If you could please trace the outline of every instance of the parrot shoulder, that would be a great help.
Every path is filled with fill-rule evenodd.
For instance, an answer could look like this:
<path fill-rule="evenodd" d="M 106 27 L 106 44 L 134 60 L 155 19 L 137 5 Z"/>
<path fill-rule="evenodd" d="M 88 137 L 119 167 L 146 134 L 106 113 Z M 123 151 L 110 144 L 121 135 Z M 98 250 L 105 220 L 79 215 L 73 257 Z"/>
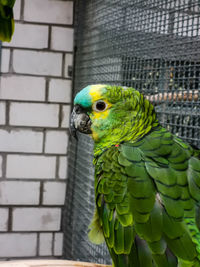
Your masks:
<path fill-rule="evenodd" d="M 194 149 L 189 145 L 169 132 L 162 127 L 158 127 L 136 142 L 130 143 L 124 143 L 120 145 L 119 164 L 123 166 L 125 172 L 128 176 L 128 188 L 131 197 L 130 200 L 133 204 L 134 209 L 132 209 L 137 234 L 148 242 L 154 254 L 161 253 L 162 249 L 162 235 L 164 232 L 166 244 L 171 250 L 180 260 L 195 261 L 197 257 L 199 246 L 195 244 L 199 243 L 199 209 L 195 207 L 200 205 L 200 170 L 199 151 Z M 157 242 L 158 247 L 151 246 Z M 176 246 L 173 245 L 175 240 L 177 240 Z"/>

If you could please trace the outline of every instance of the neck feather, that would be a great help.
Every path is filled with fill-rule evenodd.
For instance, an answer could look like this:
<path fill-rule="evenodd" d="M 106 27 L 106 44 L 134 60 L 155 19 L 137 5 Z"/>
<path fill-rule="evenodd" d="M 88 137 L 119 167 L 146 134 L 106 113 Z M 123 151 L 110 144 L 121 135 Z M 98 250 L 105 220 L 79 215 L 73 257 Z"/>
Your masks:
<path fill-rule="evenodd" d="M 126 119 L 120 122 L 119 123 L 118 127 L 112 128 L 114 129 L 111 128 L 104 137 L 99 139 L 95 141 L 94 149 L 94 153 L 95 157 L 99 155 L 105 150 L 114 145 L 116 145 L 124 142 L 128 142 L 133 143 L 140 139 L 151 131 L 151 130 L 159 125 L 153 105 L 149 103 L 150 102 L 142 98 L 142 108 L 141 106 L 141 102 L 139 103 L 140 105 L 137 112 L 135 112 L 135 110 L 131 112 L 127 115 Z"/>

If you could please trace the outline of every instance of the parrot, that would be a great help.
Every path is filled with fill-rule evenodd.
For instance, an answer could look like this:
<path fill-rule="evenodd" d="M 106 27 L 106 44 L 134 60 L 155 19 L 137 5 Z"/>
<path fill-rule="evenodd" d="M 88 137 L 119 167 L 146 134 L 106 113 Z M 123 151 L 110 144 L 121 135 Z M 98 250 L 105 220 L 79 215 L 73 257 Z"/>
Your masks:
<path fill-rule="evenodd" d="M 14 24 L 13 13 L 13 9 L 15 2 L 15 0 L 0 0 L 0 40 L 4 42 L 10 42 L 14 31 Z"/>
<path fill-rule="evenodd" d="M 91 136 L 94 141 L 94 157 L 93 161 L 95 170 L 94 176 L 95 211 L 88 232 L 89 240 L 96 244 L 100 244 L 105 241 L 112 260 L 112 267 L 200 267 L 200 151 L 167 130 L 159 123 L 154 106 L 138 91 L 133 88 L 115 85 L 93 84 L 82 89 L 75 97 L 70 123 L 71 134 L 76 137 L 77 131 Z"/>

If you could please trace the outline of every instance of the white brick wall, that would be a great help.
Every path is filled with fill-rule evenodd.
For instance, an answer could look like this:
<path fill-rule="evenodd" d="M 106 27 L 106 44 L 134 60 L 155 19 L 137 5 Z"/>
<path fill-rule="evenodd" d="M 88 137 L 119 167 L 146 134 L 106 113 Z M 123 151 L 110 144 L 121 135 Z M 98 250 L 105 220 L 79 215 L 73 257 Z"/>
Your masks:
<path fill-rule="evenodd" d="M 51 23 L 66 24 L 71 25 L 72 23 L 72 15 L 73 11 L 72 10 L 73 6 L 73 2 L 71 1 L 48 0 L 47 0 L 25 0 L 24 15 L 25 22 L 26 21 L 40 22 L 47 23 Z"/>
<path fill-rule="evenodd" d="M 62 66 L 62 54 L 60 53 L 42 52 L 38 51 L 22 50 L 14 50 L 13 55 L 13 68 L 16 73 L 34 74 L 37 75 L 59 76 L 61 76 Z"/>
<path fill-rule="evenodd" d="M 58 182 L 45 182 L 44 184 L 43 191 L 44 189 L 43 196 L 43 204 L 46 205 L 62 205 L 64 204 L 66 189 L 66 183 Z"/>
<path fill-rule="evenodd" d="M 13 212 L 13 231 L 59 231 L 60 229 L 61 208 L 15 208 Z"/>
<path fill-rule="evenodd" d="M 58 175 L 60 179 L 66 179 L 67 177 L 67 157 L 63 156 L 62 156 L 60 157 L 59 158 L 59 171 Z"/>
<path fill-rule="evenodd" d="M 6 121 L 6 107 L 5 102 L 0 102 L 0 125 L 4 125 Z"/>
<path fill-rule="evenodd" d="M 45 83 L 45 78 L 41 77 L 36 77 L 18 76 L 15 75 L 11 76 L 6 76 L 1 78 L 0 83 L 0 98 L 2 99 L 32 101 L 44 101 L 45 99 L 45 87 L 46 81 Z"/>
<path fill-rule="evenodd" d="M 15 20 L 19 20 L 20 18 L 21 4 L 21 0 L 17 0 L 15 1 L 14 10 L 14 18 Z"/>
<path fill-rule="evenodd" d="M 1 66 L 0 71 L 3 73 L 9 72 L 10 56 L 10 50 L 8 49 L 2 49 L 1 52 Z"/>
<path fill-rule="evenodd" d="M 3 164 L 3 158 L 4 157 L 0 156 L 0 177 L 2 177 L 2 173 L 3 171 L 2 172 L 3 167 L 2 162 Z"/>
<path fill-rule="evenodd" d="M 68 127 L 69 123 L 70 115 L 70 110 L 71 112 L 70 106 L 65 106 L 67 105 L 63 106 L 62 107 L 62 114 L 61 112 L 62 118 L 61 123 L 61 127 Z"/>
<path fill-rule="evenodd" d="M 36 103 L 38 104 L 28 103 L 16 103 L 12 102 L 10 108 L 10 118 L 9 123 L 12 125 L 27 126 L 48 127 L 58 127 L 59 117 L 58 118 L 59 112 L 59 107 L 58 105 L 48 104 L 42 104 Z"/>
<path fill-rule="evenodd" d="M 3 205 L 38 205 L 39 203 L 40 189 L 40 183 L 38 182 L 12 181 L 1 181 L 0 184 L 0 203 Z"/>
<path fill-rule="evenodd" d="M 67 150 L 68 140 L 68 136 L 66 132 L 67 131 L 47 131 L 46 134 L 45 151 L 46 153 L 57 154 L 66 154 Z"/>
<path fill-rule="evenodd" d="M 15 26 L 15 32 L 13 36 L 12 41 L 9 43 L 4 43 L 5 46 L 15 47 L 34 48 L 43 49 L 48 47 L 48 32 L 49 30 L 47 26 L 40 25 L 36 25 L 26 24 L 16 23 Z M 23 37 L 26 36 L 26 38 Z"/>
<path fill-rule="evenodd" d="M 10 152 L 19 152 L 40 153 L 42 152 L 43 140 L 43 133 L 38 131 L 39 132 L 28 130 L 18 130 L 20 129 L 14 130 L 9 130 L 9 131 L 2 129 L 0 129 L 0 151 L 5 152 L 3 151 Z"/>
<path fill-rule="evenodd" d="M 7 163 L 6 174 L 7 178 L 30 179 L 54 179 L 55 177 L 56 163 L 56 157 L 35 156 L 17 155 L 8 155 L 7 158 Z"/>
<path fill-rule="evenodd" d="M 8 208 L 0 208 L 0 231 L 7 231 L 8 229 L 8 218 L 9 214 L 8 212 Z"/>
<path fill-rule="evenodd" d="M 73 51 L 73 33 L 74 35 L 73 29 L 61 27 L 52 27 L 52 31 L 51 48 L 54 50 L 71 51 L 69 52 Z M 61 40 L 62 38 L 62 42 L 61 42 L 57 40 Z"/>
<path fill-rule="evenodd" d="M 14 9 L 16 22 L 14 35 L 11 42 L 2 44 L 0 68 L 0 201 L 0 260 L 13 258 L 36 257 L 60 257 L 62 253 L 63 234 L 61 228 L 62 209 L 65 199 L 67 171 L 67 160 L 68 130 L 70 110 L 72 81 L 67 68 L 72 68 L 73 50 L 73 1 L 53 0 L 17 0 Z"/>
<path fill-rule="evenodd" d="M 2 233 L 4 234 L 0 234 L 0 248 L 1 246 L 0 253 L 0 257 L 4 257 L 2 258 L 9 257 L 7 258 L 14 257 L 31 257 L 36 256 L 37 244 L 37 238 L 36 234 L 32 233 L 25 234 L 15 233 Z"/>
<path fill-rule="evenodd" d="M 67 78 L 69 78 L 68 72 L 68 68 L 70 65 L 71 67 L 73 63 L 73 59 L 72 54 L 65 54 L 65 59 L 64 72 L 64 76 Z"/>
<path fill-rule="evenodd" d="M 60 256 L 62 255 L 63 239 L 63 234 L 61 233 L 57 233 L 55 234 L 54 247 L 54 255 L 56 256 Z"/>
<path fill-rule="evenodd" d="M 50 80 L 49 89 L 49 101 L 52 102 L 70 103 L 71 99 L 71 82 L 70 80 L 56 79 L 52 79 Z"/>
<path fill-rule="evenodd" d="M 51 233 L 41 233 L 39 236 L 39 256 L 46 256 L 51 255 L 52 251 L 53 241 L 53 234 Z"/>

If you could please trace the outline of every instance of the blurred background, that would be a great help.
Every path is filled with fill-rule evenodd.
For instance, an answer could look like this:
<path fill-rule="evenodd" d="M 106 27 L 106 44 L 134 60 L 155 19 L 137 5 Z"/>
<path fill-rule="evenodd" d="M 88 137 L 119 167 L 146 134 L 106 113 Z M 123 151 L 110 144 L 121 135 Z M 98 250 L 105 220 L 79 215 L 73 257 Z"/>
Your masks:
<path fill-rule="evenodd" d="M 57 0 L 16 0 L 14 12 L 16 23 L 15 32 L 11 43 L 2 43 L 1 53 L 0 100 L 0 168 L 1 172 L 0 189 L 0 259 L 27 258 L 60 258 L 107 263 L 111 262 L 105 245 L 95 246 L 88 241 L 87 234 L 94 207 L 92 152 L 93 144 L 88 136 L 80 134 L 78 142 L 68 137 L 68 125 L 71 100 L 78 91 L 89 84 L 101 83 L 131 86 L 143 93 L 155 105 L 161 124 L 169 130 L 186 141 L 200 148 L 200 1 L 196 0 L 77 0 L 73 1 Z"/>

